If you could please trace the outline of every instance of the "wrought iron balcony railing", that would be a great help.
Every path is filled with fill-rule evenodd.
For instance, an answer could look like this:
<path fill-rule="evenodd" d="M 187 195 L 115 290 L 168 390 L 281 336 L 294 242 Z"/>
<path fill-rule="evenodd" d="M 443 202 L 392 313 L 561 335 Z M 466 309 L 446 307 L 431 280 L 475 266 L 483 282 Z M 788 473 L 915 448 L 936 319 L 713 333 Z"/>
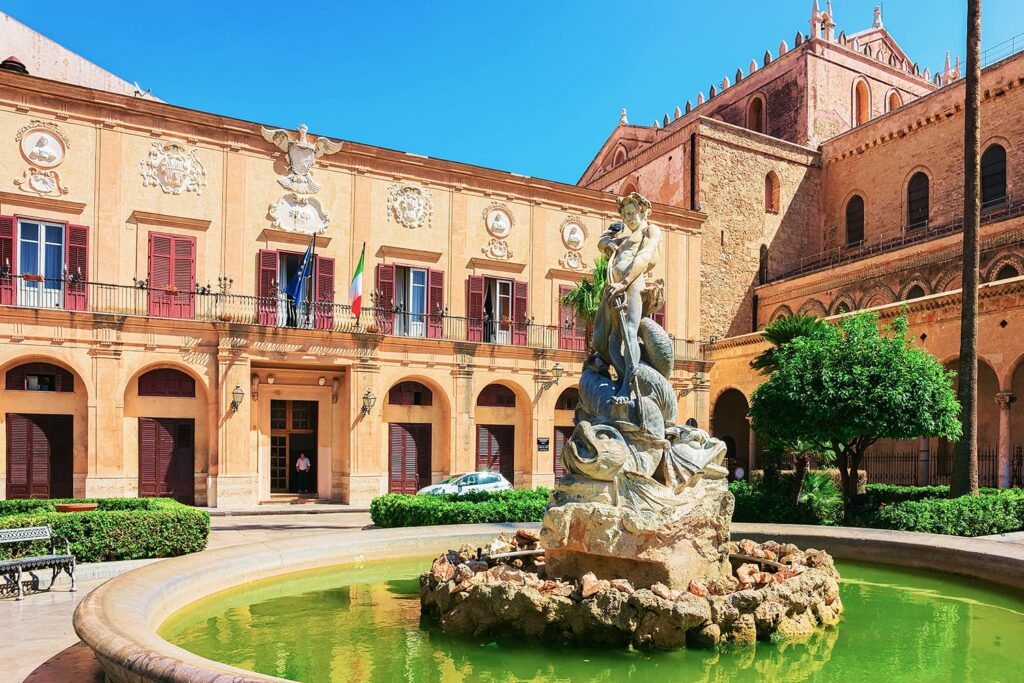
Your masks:
<path fill-rule="evenodd" d="M 212 291 L 204 286 L 193 291 L 170 288 L 149 288 L 144 281 L 132 286 L 80 281 L 72 277 L 46 278 L 36 275 L 11 275 L 0 272 L 0 305 L 39 309 L 65 310 L 108 315 L 216 322 L 266 327 L 304 329 L 515 346 L 583 352 L 587 349 L 587 341 L 572 333 L 576 326 L 543 325 L 530 320 L 519 321 L 453 316 L 443 312 L 416 314 L 394 308 L 364 307 L 359 316 L 355 316 L 350 305 L 317 301 L 298 306 L 286 297 L 261 297 Z M 696 340 L 673 339 L 676 360 L 704 360 L 704 344 Z"/>

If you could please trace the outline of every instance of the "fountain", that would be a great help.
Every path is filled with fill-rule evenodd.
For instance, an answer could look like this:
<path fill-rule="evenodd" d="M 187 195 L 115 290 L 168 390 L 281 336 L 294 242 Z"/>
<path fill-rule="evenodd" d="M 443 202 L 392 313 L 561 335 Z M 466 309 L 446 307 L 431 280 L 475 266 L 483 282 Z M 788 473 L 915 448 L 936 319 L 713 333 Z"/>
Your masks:
<path fill-rule="evenodd" d="M 421 578 L 422 611 L 438 618 L 443 629 L 453 633 L 541 636 L 567 642 L 627 644 L 640 647 L 710 646 L 722 641 L 801 637 L 838 620 L 842 607 L 838 592 L 839 575 L 828 553 L 770 541 L 730 543 L 730 525 L 734 504 L 722 465 L 727 446 L 698 428 L 677 424 L 677 401 L 669 379 L 673 367 L 672 338 L 650 315 L 663 304 L 663 282 L 650 278 L 660 256 L 661 230 L 648 220 L 652 204 L 636 192 L 617 200 L 622 221 L 604 231 L 597 247 L 608 259 L 608 281 L 596 315 L 590 355 L 584 364 L 574 431 L 560 455 L 567 475 L 557 481 L 537 540 L 524 530 L 511 543 L 502 539 L 488 547 L 487 556 L 467 548 L 442 554 Z"/>

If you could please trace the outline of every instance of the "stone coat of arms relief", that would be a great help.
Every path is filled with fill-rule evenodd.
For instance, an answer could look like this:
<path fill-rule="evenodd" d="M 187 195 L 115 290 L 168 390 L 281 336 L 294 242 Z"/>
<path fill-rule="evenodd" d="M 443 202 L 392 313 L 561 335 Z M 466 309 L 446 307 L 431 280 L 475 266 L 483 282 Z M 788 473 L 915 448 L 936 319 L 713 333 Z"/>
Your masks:
<path fill-rule="evenodd" d="M 424 188 L 411 185 L 393 185 L 389 187 L 386 207 L 388 220 L 393 220 L 407 228 L 412 229 L 431 226 L 433 214 L 432 194 Z"/>
<path fill-rule="evenodd" d="M 193 192 L 199 195 L 207 183 L 205 169 L 198 157 L 196 148 L 186 152 L 185 148 L 176 143 L 162 143 L 154 140 L 147 157 L 140 162 L 144 187 L 159 186 L 164 193 L 178 195 L 188 192 Z"/>
<path fill-rule="evenodd" d="M 330 221 L 330 216 L 317 199 L 293 193 L 288 193 L 271 205 L 269 212 L 273 228 L 291 232 L 300 233 L 309 235 L 318 234 L 325 230 Z"/>
<path fill-rule="evenodd" d="M 306 123 L 298 127 L 298 139 L 292 140 L 288 132 L 282 129 L 261 129 L 264 139 L 273 144 L 285 153 L 289 174 L 278 179 L 279 184 L 287 190 L 304 194 L 314 194 L 322 188 L 312 177 L 312 170 L 316 159 L 326 155 L 334 154 L 341 150 L 343 143 L 319 136 L 313 143 L 308 140 Z"/>
<path fill-rule="evenodd" d="M 482 249 L 483 254 L 490 258 L 498 260 L 506 260 L 513 257 L 513 253 L 504 238 L 508 237 L 514 224 L 515 220 L 512 214 L 504 204 L 496 202 L 490 204 L 483 210 L 482 215 L 486 229 L 492 238 Z"/>
<path fill-rule="evenodd" d="M 575 216 L 570 216 L 564 220 L 560 226 L 560 233 L 563 244 L 566 249 L 564 256 L 559 260 L 559 264 L 567 270 L 578 271 L 585 270 L 587 266 L 582 257 L 581 252 L 587 238 L 587 232 L 581 220 Z"/>
<path fill-rule="evenodd" d="M 23 157 L 30 165 L 23 170 L 21 177 L 14 179 L 14 184 L 21 190 L 43 196 L 60 196 L 68 193 L 69 189 L 62 181 L 59 172 L 52 170 L 63 162 L 70 144 L 67 137 L 57 124 L 40 120 L 32 120 L 18 131 L 15 138 Z"/>

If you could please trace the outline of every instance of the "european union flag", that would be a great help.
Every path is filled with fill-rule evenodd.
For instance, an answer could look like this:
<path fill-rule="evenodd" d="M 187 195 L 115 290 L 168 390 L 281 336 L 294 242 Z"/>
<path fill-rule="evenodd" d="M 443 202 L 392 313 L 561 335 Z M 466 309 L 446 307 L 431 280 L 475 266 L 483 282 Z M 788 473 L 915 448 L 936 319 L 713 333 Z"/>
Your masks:
<path fill-rule="evenodd" d="M 314 243 L 312 240 L 302 259 L 300 266 L 285 289 L 284 292 L 292 298 L 296 306 L 297 310 L 301 310 L 302 305 L 306 299 L 313 268 L 314 254 L 313 256 Z"/>

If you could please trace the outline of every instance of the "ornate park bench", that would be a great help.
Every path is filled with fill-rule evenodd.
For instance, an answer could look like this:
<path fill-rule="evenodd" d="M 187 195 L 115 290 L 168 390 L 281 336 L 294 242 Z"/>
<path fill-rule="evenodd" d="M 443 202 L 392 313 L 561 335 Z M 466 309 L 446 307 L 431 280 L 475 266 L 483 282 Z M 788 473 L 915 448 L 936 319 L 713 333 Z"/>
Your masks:
<path fill-rule="evenodd" d="M 50 584 L 46 590 L 50 589 L 61 572 L 67 573 L 71 580 L 71 592 L 76 590 L 74 573 L 75 565 L 75 558 L 70 552 L 70 544 L 67 538 L 54 535 L 49 526 L 32 527 L 0 530 L 0 544 L 9 543 L 19 543 L 49 539 L 51 548 L 50 554 L 30 557 L 23 557 L 0 561 L 0 573 L 6 582 L 0 588 L 6 592 L 17 595 L 18 600 L 22 599 L 24 592 L 22 577 L 23 572 L 27 572 L 31 577 L 31 590 L 39 590 L 39 580 L 34 571 L 51 567 L 53 571 Z M 63 554 L 59 553 L 59 545 L 63 545 Z"/>

